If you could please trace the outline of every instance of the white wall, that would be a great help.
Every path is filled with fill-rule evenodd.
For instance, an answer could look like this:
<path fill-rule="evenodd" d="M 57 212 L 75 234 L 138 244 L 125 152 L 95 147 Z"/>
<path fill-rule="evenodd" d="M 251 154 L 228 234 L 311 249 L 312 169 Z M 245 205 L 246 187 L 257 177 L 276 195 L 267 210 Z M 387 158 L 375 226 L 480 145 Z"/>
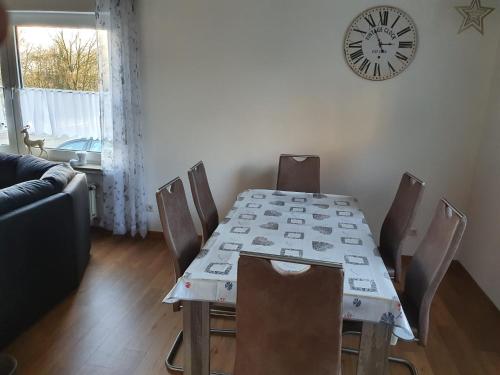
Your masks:
<path fill-rule="evenodd" d="M 500 201 L 499 197 L 500 187 L 500 73 L 498 69 L 490 87 L 492 87 L 486 121 L 486 128 L 480 148 L 476 171 L 472 187 L 469 205 L 469 222 L 459 259 L 490 298 L 500 309 L 500 232 L 499 228 L 500 218 Z M 500 43 L 497 55 L 497 67 L 500 66 Z"/>
<path fill-rule="evenodd" d="M 148 199 L 154 210 L 151 216 L 152 229 L 160 229 L 153 192 L 166 181 L 178 175 L 187 183 L 186 170 L 201 158 L 205 162 L 214 196 L 221 215 L 227 212 L 238 191 L 251 187 L 272 187 L 275 182 L 278 154 L 283 153 L 318 153 L 322 162 L 322 188 L 324 192 L 356 195 L 360 199 L 373 230 L 377 232 L 393 197 L 402 172 L 408 169 L 428 182 L 418 220 L 419 237 L 425 229 L 440 196 L 445 195 L 460 207 L 465 209 L 479 141 L 483 114 L 494 63 L 500 28 L 500 12 L 494 12 L 488 17 L 484 37 L 472 30 L 456 35 L 462 19 L 454 8 L 456 1 L 407 0 L 391 2 L 408 12 L 415 20 L 419 33 L 419 45 L 415 60 L 406 72 L 394 79 L 383 82 L 371 82 L 358 78 L 345 64 L 342 48 L 344 33 L 354 16 L 374 3 L 370 1 L 314 0 L 152 0 L 139 3 L 143 72 L 143 96 L 145 112 L 145 162 Z"/>

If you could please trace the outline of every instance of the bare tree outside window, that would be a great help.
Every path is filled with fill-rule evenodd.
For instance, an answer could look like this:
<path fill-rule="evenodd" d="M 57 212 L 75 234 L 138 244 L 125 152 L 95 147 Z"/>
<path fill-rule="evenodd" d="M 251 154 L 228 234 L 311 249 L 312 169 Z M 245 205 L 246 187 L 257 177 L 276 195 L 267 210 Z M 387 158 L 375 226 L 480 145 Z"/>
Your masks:
<path fill-rule="evenodd" d="M 98 62 L 96 33 L 83 29 L 28 28 L 20 28 L 18 35 L 19 39 L 19 49 L 23 86 L 29 88 L 38 88 L 80 91 L 98 91 Z M 39 33 L 37 38 L 32 37 L 34 30 L 25 29 L 38 29 Z"/>

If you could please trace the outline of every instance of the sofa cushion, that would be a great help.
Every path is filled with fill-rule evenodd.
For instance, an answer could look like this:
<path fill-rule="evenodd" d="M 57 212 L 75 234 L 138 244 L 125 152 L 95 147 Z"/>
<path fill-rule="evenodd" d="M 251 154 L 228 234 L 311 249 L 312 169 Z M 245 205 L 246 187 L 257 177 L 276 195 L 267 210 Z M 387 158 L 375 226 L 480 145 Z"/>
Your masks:
<path fill-rule="evenodd" d="M 22 156 L 18 155 L 5 153 L 0 153 L 0 189 L 10 186 L 16 183 L 16 171 L 18 159 Z"/>
<path fill-rule="evenodd" d="M 54 186 L 57 192 L 61 192 L 67 185 L 75 175 L 76 173 L 72 168 L 72 167 L 67 164 L 59 164 L 49 169 L 42 175 L 40 179 L 48 181 Z"/>
<path fill-rule="evenodd" d="M 30 155 L 24 155 L 19 158 L 17 163 L 16 178 L 16 183 L 32 180 L 38 179 L 50 168 L 57 165 L 57 163 L 48 161 L 47 160 Z"/>
<path fill-rule="evenodd" d="M 16 184 L 0 190 L 0 215 L 10 212 L 16 209 L 45 198 L 56 193 L 56 190 L 53 184 L 45 180 L 33 180 Z"/>

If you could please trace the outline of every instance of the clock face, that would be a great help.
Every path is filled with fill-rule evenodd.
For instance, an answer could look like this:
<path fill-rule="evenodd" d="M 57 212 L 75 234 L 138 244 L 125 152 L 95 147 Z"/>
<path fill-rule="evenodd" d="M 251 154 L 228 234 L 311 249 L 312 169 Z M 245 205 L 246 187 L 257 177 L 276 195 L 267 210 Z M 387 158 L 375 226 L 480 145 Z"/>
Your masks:
<path fill-rule="evenodd" d="M 364 78 L 377 81 L 391 78 L 399 74 L 406 69 L 413 59 L 416 51 L 417 43 L 417 34 L 416 27 L 412 19 L 404 12 L 396 8 L 387 6 L 381 6 L 368 9 L 358 16 L 349 27 L 346 33 L 344 47 L 346 61 L 354 72 Z"/>

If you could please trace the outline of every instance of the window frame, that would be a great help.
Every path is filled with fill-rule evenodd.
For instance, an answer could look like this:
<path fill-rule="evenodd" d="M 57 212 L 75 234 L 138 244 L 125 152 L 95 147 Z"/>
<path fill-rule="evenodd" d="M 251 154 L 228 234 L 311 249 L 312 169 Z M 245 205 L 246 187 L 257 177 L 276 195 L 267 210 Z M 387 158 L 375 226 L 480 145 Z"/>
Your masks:
<path fill-rule="evenodd" d="M 0 50 L 0 58 L 2 81 L 2 88 L 4 100 L 4 106 L 7 125 L 7 132 L 9 141 L 9 145 L 0 145 L 0 152 L 17 153 L 18 151 L 18 138 L 17 136 L 13 102 L 14 98 L 14 90 L 11 84 L 11 78 L 9 66 L 8 50 L 4 43 L 4 45 Z M 7 39 L 5 43 L 9 43 Z"/>
<path fill-rule="evenodd" d="M 23 87 L 22 82 L 22 74 L 20 66 L 20 61 L 17 43 L 17 36 L 16 27 L 21 26 L 70 27 L 77 28 L 91 28 L 96 29 L 96 25 L 95 14 L 91 12 L 70 12 L 48 11 L 8 11 L 10 24 L 9 31 L 5 44 L 1 52 L 1 63 L 6 112 L 8 123 L 8 130 L 10 146 L 11 151 L 22 153 L 26 152 L 22 137 L 20 135 L 23 125 L 20 101 L 19 90 Z M 68 161 L 76 157 L 75 151 L 56 149 L 47 149 L 49 160 L 60 161 Z M 87 163 L 101 165 L 101 152 L 87 151 Z M 7 106 L 11 113 L 11 117 L 7 112 Z"/>

